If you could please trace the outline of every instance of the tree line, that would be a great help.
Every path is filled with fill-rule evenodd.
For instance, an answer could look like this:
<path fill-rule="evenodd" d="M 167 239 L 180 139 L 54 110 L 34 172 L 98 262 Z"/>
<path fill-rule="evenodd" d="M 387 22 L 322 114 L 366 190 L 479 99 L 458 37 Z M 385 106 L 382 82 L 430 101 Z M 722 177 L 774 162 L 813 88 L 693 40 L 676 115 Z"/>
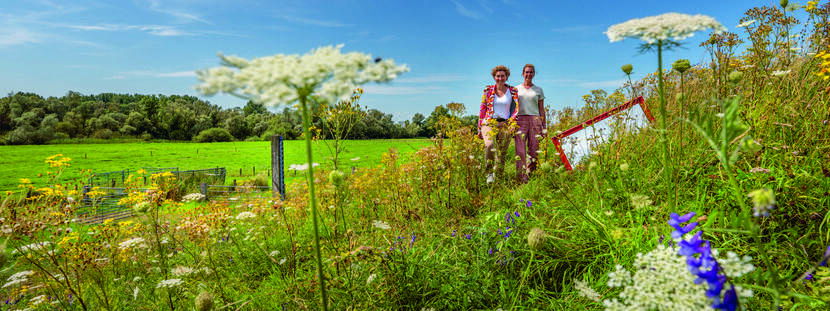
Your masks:
<path fill-rule="evenodd" d="M 45 144 L 51 142 L 80 138 L 106 139 L 117 138 L 157 139 L 179 141 L 242 141 L 269 140 L 272 135 L 281 135 L 286 139 L 298 139 L 302 133 L 302 115 L 295 109 L 285 108 L 280 111 L 271 111 L 261 104 L 249 101 L 244 107 L 223 108 L 193 96 L 183 95 L 153 95 L 102 93 L 95 95 L 85 95 L 71 91 L 60 97 L 44 97 L 34 93 L 19 92 L 11 93 L 0 99 L 0 144 L 14 145 L 29 144 Z M 428 116 L 417 112 L 410 120 L 393 122 L 393 116 L 376 109 L 368 109 L 354 124 L 346 139 L 373 139 L 431 137 L 436 136 L 440 119 L 450 116 L 450 111 L 445 106 L 436 106 Z M 470 115 L 461 118 L 466 125 L 474 127 L 478 116 Z M 312 121 L 315 127 L 324 129 L 326 124 L 316 115 Z M 324 139 L 326 131 L 322 131 Z"/>

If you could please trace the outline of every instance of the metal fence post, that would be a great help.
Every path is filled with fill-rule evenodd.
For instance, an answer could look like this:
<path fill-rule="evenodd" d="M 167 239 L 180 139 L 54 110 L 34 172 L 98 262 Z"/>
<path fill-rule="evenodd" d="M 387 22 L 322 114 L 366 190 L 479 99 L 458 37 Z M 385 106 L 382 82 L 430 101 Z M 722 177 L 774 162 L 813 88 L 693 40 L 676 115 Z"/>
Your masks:
<path fill-rule="evenodd" d="M 271 138 L 271 185 L 274 198 L 279 194 L 281 199 L 284 200 L 285 198 L 284 166 L 284 161 L 283 138 L 281 135 L 273 135 Z"/>

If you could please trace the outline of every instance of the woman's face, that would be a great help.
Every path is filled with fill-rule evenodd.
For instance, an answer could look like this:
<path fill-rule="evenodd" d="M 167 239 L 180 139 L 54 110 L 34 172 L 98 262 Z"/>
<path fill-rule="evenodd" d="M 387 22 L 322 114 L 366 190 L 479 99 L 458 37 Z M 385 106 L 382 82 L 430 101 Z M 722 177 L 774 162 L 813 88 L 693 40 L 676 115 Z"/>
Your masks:
<path fill-rule="evenodd" d="M 497 71 L 494 76 L 494 79 L 497 84 L 504 84 L 507 80 L 507 76 L 505 72 L 503 71 Z"/>
<path fill-rule="evenodd" d="M 533 81 L 532 80 L 535 75 L 535 69 L 532 67 L 526 67 L 523 72 L 523 76 L 525 80 Z"/>

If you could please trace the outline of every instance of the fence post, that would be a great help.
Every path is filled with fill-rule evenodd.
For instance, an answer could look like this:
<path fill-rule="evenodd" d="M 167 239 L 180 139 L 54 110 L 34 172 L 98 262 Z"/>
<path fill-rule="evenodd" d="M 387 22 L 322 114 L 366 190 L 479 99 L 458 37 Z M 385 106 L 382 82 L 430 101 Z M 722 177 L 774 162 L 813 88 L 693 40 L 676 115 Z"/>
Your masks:
<path fill-rule="evenodd" d="M 273 135 L 271 138 L 271 185 L 274 198 L 279 194 L 281 199 L 284 200 L 285 198 L 284 166 L 284 162 L 283 137 L 280 135 Z"/>
<path fill-rule="evenodd" d="M 201 182 L 203 183 L 200 183 L 200 191 L 203 196 L 205 196 L 205 200 L 208 200 L 207 185 L 205 182 Z"/>

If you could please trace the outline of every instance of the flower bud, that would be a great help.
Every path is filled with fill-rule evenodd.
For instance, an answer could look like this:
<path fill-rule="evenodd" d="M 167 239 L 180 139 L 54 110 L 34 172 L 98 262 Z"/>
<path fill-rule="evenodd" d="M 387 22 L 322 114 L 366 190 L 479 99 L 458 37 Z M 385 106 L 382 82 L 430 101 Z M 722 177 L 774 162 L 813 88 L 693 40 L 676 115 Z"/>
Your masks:
<path fill-rule="evenodd" d="M 533 250 L 539 250 L 543 248 L 545 244 L 546 237 L 546 233 L 541 229 L 537 228 L 533 228 L 527 236 L 528 244 Z"/>
<path fill-rule="evenodd" d="M 195 307 L 197 311 L 208 311 L 213 309 L 214 304 L 213 299 L 213 295 L 207 292 L 203 291 L 195 299 Z"/>
<path fill-rule="evenodd" d="M 147 212 L 148 211 L 150 207 L 150 203 L 146 201 L 138 203 L 133 207 L 134 212 L 138 214 L 143 214 Z"/>
<path fill-rule="evenodd" d="M 730 82 L 736 84 L 740 82 L 743 78 L 743 72 L 738 71 L 736 70 L 737 71 L 732 71 L 728 76 L 729 83 Z"/>
<path fill-rule="evenodd" d="M 0 245 L 0 271 L 8 262 L 10 257 L 6 250 L 6 246 L 7 245 L 4 244 Z"/>
<path fill-rule="evenodd" d="M 688 59 L 678 59 L 672 64 L 672 68 L 682 74 L 686 72 L 687 70 L 691 68 L 691 67 L 690 63 Z"/>
<path fill-rule="evenodd" d="M 629 164 L 626 162 L 623 163 L 619 165 L 621 166 L 619 166 L 621 171 L 627 171 L 629 168 Z"/>
<path fill-rule="evenodd" d="M 788 4 L 788 0 L 780 0 L 780 4 L 782 8 L 786 9 L 786 8 Z"/>
<path fill-rule="evenodd" d="M 621 66 L 621 69 L 625 74 L 630 75 L 633 69 L 633 66 L 631 64 L 628 64 Z"/>
<path fill-rule="evenodd" d="M 767 188 L 760 189 L 749 192 L 749 196 L 752 200 L 753 204 L 753 215 L 756 217 L 769 217 L 769 211 L 776 207 L 776 203 L 775 196 L 773 191 Z"/>
<path fill-rule="evenodd" d="M 333 170 L 335 171 L 331 171 L 328 177 L 329 182 L 336 187 L 340 187 L 344 184 L 346 175 L 344 172 L 337 170 Z"/>

